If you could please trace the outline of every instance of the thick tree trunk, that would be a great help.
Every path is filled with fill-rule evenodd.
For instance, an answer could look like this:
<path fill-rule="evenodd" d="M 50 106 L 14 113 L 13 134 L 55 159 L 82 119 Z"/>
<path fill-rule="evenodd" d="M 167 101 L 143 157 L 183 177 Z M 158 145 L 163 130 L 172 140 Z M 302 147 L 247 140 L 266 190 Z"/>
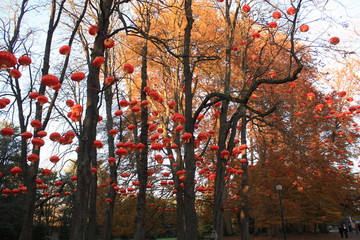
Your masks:
<path fill-rule="evenodd" d="M 114 128 L 113 117 L 112 105 L 113 101 L 113 92 L 111 86 L 105 90 L 106 114 L 107 123 L 106 121 L 106 127 L 108 134 L 108 141 L 107 139 L 108 147 L 108 152 L 109 150 L 108 157 L 115 158 L 115 148 L 114 137 L 108 132 Z M 105 212 L 102 240 L 110 240 L 112 231 L 112 222 L 114 213 L 114 209 L 116 197 L 116 192 L 110 185 L 107 197 L 112 200 L 108 205 Z M 110 175 L 111 183 L 117 184 L 117 163 L 110 165 Z M 107 69 L 105 69 L 105 76 L 107 76 Z"/>
<path fill-rule="evenodd" d="M 240 196 L 242 201 L 241 202 L 241 209 L 240 213 L 241 223 L 240 227 L 241 229 L 241 239 L 244 240 L 248 240 L 250 239 L 249 234 L 249 220 L 248 201 L 249 203 L 248 196 L 249 185 L 248 180 L 248 163 L 242 165 L 242 170 L 245 172 L 242 174 L 241 185 L 241 189 Z M 241 127 L 241 144 L 244 145 L 247 143 L 246 134 L 246 129 L 247 121 L 246 116 L 242 116 Z M 247 156 L 246 151 L 242 156 L 242 158 L 247 159 Z"/>
<path fill-rule="evenodd" d="M 90 190 L 89 207 L 89 220 L 87 234 L 87 240 L 94 240 L 96 239 L 97 229 L 97 213 L 96 209 L 97 191 L 97 173 L 93 174 L 92 173 Z M 97 161 L 96 155 L 96 151 L 97 150 L 93 149 L 95 157 L 91 160 L 93 161 L 91 165 L 92 169 L 97 167 L 96 159 Z"/>
<path fill-rule="evenodd" d="M 139 192 L 137 198 L 136 212 L 135 223 L 134 240 L 145 240 L 146 230 L 146 186 L 148 177 L 147 173 L 148 167 L 148 147 L 146 147 L 138 154 L 137 161 L 137 168 L 138 178 L 140 185 Z M 141 101 L 146 100 L 146 94 L 143 90 L 147 85 L 147 56 L 148 46 L 147 41 L 145 41 L 142 50 L 141 54 L 142 58 L 141 77 L 142 82 L 141 87 Z M 141 125 L 140 142 L 146 146 L 148 141 L 148 109 L 145 107 L 141 107 Z"/>
<path fill-rule="evenodd" d="M 93 143 L 96 139 L 97 125 L 99 115 L 98 110 L 100 84 L 99 79 L 100 67 L 96 67 L 90 64 L 87 82 L 87 98 L 85 118 L 83 124 L 83 128 L 80 135 L 77 165 L 77 176 L 78 174 L 77 190 L 75 198 L 74 209 L 71 225 L 70 240 L 84 240 L 87 236 L 86 229 L 89 219 L 89 199 L 91 194 L 90 192 L 96 188 L 91 188 L 92 177 L 90 169 L 93 162 L 96 161 L 96 151 L 94 150 Z M 109 25 L 109 18 L 113 2 L 112 0 L 105 0 L 101 2 L 102 9 L 98 18 L 98 25 L 101 32 L 106 33 Z M 96 57 L 104 55 L 104 47 L 103 42 L 106 37 L 105 34 L 98 34 L 95 39 L 91 56 L 91 61 L 95 59 Z"/>
<path fill-rule="evenodd" d="M 180 186 L 176 195 L 177 207 L 176 227 L 177 231 L 177 240 L 185 240 L 185 225 L 184 210 L 183 191 Z M 178 183 L 176 183 L 177 185 L 178 187 Z"/>

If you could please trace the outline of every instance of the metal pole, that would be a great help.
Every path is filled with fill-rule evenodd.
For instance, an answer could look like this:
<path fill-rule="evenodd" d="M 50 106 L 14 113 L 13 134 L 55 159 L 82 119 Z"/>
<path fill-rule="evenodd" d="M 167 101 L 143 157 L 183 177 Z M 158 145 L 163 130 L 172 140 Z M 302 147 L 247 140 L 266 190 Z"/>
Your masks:
<path fill-rule="evenodd" d="M 281 190 L 278 190 L 279 194 L 280 208 L 281 212 L 282 222 L 283 234 L 284 240 L 287 240 L 286 235 L 285 223 L 283 209 L 282 203 Z"/>

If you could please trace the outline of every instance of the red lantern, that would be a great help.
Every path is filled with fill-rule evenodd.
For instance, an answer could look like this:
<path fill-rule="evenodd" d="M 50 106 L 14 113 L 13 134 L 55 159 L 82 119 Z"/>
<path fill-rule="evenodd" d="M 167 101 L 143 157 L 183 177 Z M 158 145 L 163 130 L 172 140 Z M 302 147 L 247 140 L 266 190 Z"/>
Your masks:
<path fill-rule="evenodd" d="M 296 13 L 296 9 L 294 7 L 290 7 L 287 11 L 287 14 L 292 15 L 294 15 Z"/>
<path fill-rule="evenodd" d="M 12 193 L 12 191 L 8 188 L 4 189 L 2 191 L 3 194 L 8 195 Z"/>
<path fill-rule="evenodd" d="M 215 145 L 211 145 L 210 148 L 211 151 L 214 152 L 218 151 L 219 150 L 219 146 Z"/>
<path fill-rule="evenodd" d="M 34 120 L 30 122 L 30 124 L 33 128 L 38 129 L 42 127 L 42 125 L 41 121 L 37 120 Z"/>
<path fill-rule="evenodd" d="M 27 156 L 28 161 L 29 161 L 34 164 L 35 162 L 39 160 L 39 156 L 36 154 L 31 154 Z"/>
<path fill-rule="evenodd" d="M 134 72 L 134 67 L 130 64 L 126 63 L 128 64 L 124 64 L 123 68 L 126 73 L 131 74 Z"/>
<path fill-rule="evenodd" d="M 126 100 L 121 100 L 119 103 L 120 106 L 123 107 L 127 107 L 129 104 L 130 103 Z"/>
<path fill-rule="evenodd" d="M 61 159 L 57 156 L 51 156 L 50 158 L 50 162 L 54 163 L 55 164 Z"/>
<path fill-rule="evenodd" d="M 94 147 L 98 149 L 103 147 L 103 143 L 99 140 L 95 140 L 93 144 Z"/>
<path fill-rule="evenodd" d="M 128 153 L 127 149 L 123 148 L 120 148 L 116 150 L 116 155 L 121 156 L 127 155 Z"/>
<path fill-rule="evenodd" d="M 116 163 L 116 159 L 113 157 L 109 158 L 108 157 L 108 162 L 110 165 L 114 165 Z"/>
<path fill-rule="evenodd" d="M 46 86 L 50 87 L 54 86 L 59 83 L 59 81 L 57 77 L 53 75 L 49 75 L 51 74 L 48 75 L 44 75 L 42 78 L 42 84 Z"/>
<path fill-rule="evenodd" d="M 113 39 L 109 38 L 108 38 L 104 40 L 104 44 L 105 48 L 110 48 L 114 47 L 115 43 Z"/>
<path fill-rule="evenodd" d="M 115 78 L 113 77 L 106 77 L 105 80 L 105 84 L 110 85 L 114 84 L 115 82 Z"/>
<path fill-rule="evenodd" d="M 73 107 L 74 105 L 74 101 L 69 99 L 70 100 L 66 100 L 66 105 L 69 107 Z"/>
<path fill-rule="evenodd" d="M 52 86 L 52 89 L 56 91 L 58 91 L 61 87 L 62 85 L 59 83 L 55 84 L 57 85 Z"/>
<path fill-rule="evenodd" d="M 307 32 L 309 30 L 309 26 L 305 24 L 304 24 L 300 26 L 300 31 L 303 32 Z"/>
<path fill-rule="evenodd" d="M 71 73 L 70 79 L 71 77 L 71 80 L 78 82 L 79 82 L 85 78 L 85 74 L 82 72 L 76 72 L 72 74 Z"/>
<path fill-rule="evenodd" d="M 98 33 L 99 29 L 97 25 L 93 25 L 89 27 L 88 32 L 90 35 L 96 35 Z"/>
<path fill-rule="evenodd" d="M 37 92 L 32 92 L 29 94 L 29 98 L 32 99 L 37 99 L 37 98 L 40 94 Z"/>
<path fill-rule="evenodd" d="M 17 78 L 17 79 L 21 77 L 22 76 L 21 72 L 17 69 L 11 69 L 9 73 L 12 78 Z"/>
<path fill-rule="evenodd" d="M 6 137 L 12 136 L 15 132 L 13 129 L 9 128 L 5 128 L 1 129 L 1 134 Z"/>
<path fill-rule="evenodd" d="M 12 54 L 12 53 L 4 51 L 0 51 L 0 69 L 2 70 L 8 68 L 14 67 L 16 65 L 17 61 L 16 57 Z"/>
<path fill-rule="evenodd" d="M 115 111 L 114 115 L 116 116 L 120 116 L 124 113 L 120 110 L 116 110 L 118 111 Z"/>
<path fill-rule="evenodd" d="M 92 65 L 96 67 L 99 67 L 104 63 L 105 59 L 103 56 L 99 56 L 97 57 L 92 61 Z"/>
<path fill-rule="evenodd" d="M 111 129 L 110 131 L 109 129 L 109 134 L 113 136 L 111 137 L 115 137 L 115 136 L 118 132 L 119 131 L 115 129 Z"/>
<path fill-rule="evenodd" d="M 93 174 L 97 173 L 97 168 L 91 168 L 91 173 Z"/>
<path fill-rule="evenodd" d="M 18 58 L 18 63 L 23 66 L 27 66 L 31 64 L 32 63 L 32 59 L 30 57 L 26 56 L 22 56 Z"/>
<path fill-rule="evenodd" d="M 268 24 L 269 28 L 276 28 L 278 24 L 276 23 L 278 22 L 271 22 Z"/>
<path fill-rule="evenodd" d="M 246 13 L 250 12 L 251 8 L 249 5 L 245 5 L 242 7 L 242 11 L 246 12 Z"/>
<path fill-rule="evenodd" d="M 25 132 L 21 134 L 21 137 L 26 140 L 32 138 L 33 136 L 34 135 L 30 132 Z"/>
<path fill-rule="evenodd" d="M 41 172 L 43 176 L 50 176 L 52 173 L 52 171 L 48 169 L 43 169 Z"/>
<path fill-rule="evenodd" d="M 21 171 L 22 173 L 22 168 L 18 167 L 13 167 L 10 171 L 11 174 L 17 176 Z"/>
<path fill-rule="evenodd" d="M 340 41 L 341 40 L 337 37 L 334 37 L 330 38 L 330 43 L 333 45 L 337 45 Z"/>
<path fill-rule="evenodd" d="M 48 103 L 48 98 L 46 96 L 40 95 L 37 99 L 37 100 L 40 104 L 42 107 L 43 104 Z"/>
<path fill-rule="evenodd" d="M 50 140 L 54 141 L 58 141 L 59 140 L 61 136 L 58 132 L 53 132 L 55 133 L 51 133 L 49 137 L 50 139 Z"/>
<path fill-rule="evenodd" d="M 175 109 L 175 108 L 177 105 L 178 104 L 174 101 L 171 101 L 168 105 L 169 108 L 171 109 Z"/>
<path fill-rule="evenodd" d="M 59 53 L 63 55 L 68 55 L 70 53 L 71 49 L 71 47 L 67 45 L 65 45 L 61 47 L 60 46 Z"/>
<path fill-rule="evenodd" d="M 181 138 L 184 142 L 185 143 L 191 142 L 190 141 L 191 137 L 192 139 L 192 134 L 190 133 L 184 133 L 181 137 Z"/>
<path fill-rule="evenodd" d="M 274 12 L 272 15 L 273 18 L 276 19 L 280 19 L 282 16 L 283 15 L 279 12 Z"/>
<path fill-rule="evenodd" d="M 39 131 L 38 133 L 37 131 L 37 136 L 41 138 L 45 137 L 46 135 L 47 137 L 47 132 L 45 131 Z"/>
<path fill-rule="evenodd" d="M 260 38 L 260 33 L 258 32 L 254 32 L 252 35 L 253 38 Z"/>
<path fill-rule="evenodd" d="M 45 141 L 43 139 L 39 138 L 33 138 L 32 140 L 32 144 L 34 145 L 36 150 L 41 147 L 45 144 Z"/>
<path fill-rule="evenodd" d="M 77 181 L 77 176 L 74 176 L 70 177 L 70 180 L 74 182 Z"/>

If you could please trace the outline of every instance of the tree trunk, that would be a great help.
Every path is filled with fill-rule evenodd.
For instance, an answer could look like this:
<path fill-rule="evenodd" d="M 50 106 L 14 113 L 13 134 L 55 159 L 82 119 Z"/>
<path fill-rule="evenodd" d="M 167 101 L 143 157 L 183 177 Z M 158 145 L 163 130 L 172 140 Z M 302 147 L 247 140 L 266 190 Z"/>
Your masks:
<path fill-rule="evenodd" d="M 148 143 L 148 109 L 145 107 L 141 107 L 141 125 L 140 142 L 146 146 L 140 153 L 137 153 L 137 167 L 138 179 L 140 183 L 139 192 L 137 198 L 136 212 L 135 223 L 134 240 L 145 240 L 146 230 L 146 188 L 148 176 L 147 174 L 148 166 Z M 141 101 L 146 100 L 146 94 L 143 90 L 147 85 L 147 78 L 148 80 L 147 71 L 147 56 L 148 46 L 147 41 L 145 41 L 142 50 L 141 55 L 142 59 L 141 74 L 141 81 L 142 79 L 141 88 Z"/>
<path fill-rule="evenodd" d="M 77 190 L 75 198 L 74 209 L 71 225 L 70 240 L 84 240 L 87 236 L 86 229 L 89 219 L 89 199 L 91 194 L 90 192 L 96 188 L 91 188 L 92 177 L 90 169 L 93 162 L 96 161 L 96 151 L 94 150 L 93 143 L 96 139 L 97 125 L 99 115 L 98 113 L 98 109 L 100 85 L 99 79 L 100 67 L 96 67 L 90 64 L 87 82 L 87 98 L 85 118 L 83 124 L 83 128 L 80 135 L 77 165 L 77 176 L 78 174 Z M 101 2 L 102 8 L 98 20 L 98 26 L 104 34 L 98 34 L 95 39 L 91 56 L 91 60 L 94 60 L 96 57 L 104 55 L 104 47 L 103 42 L 106 37 L 105 35 L 108 29 L 109 23 L 109 18 L 113 2 L 112 0 L 105 0 Z"/>
<path fill-rule="evenodd" d="M 249 184 L 248 181 L 248 163 L 242 165 L 242 169 L 244 172 L 242 175 L 240 196 L 242 201 L 241 202 L 241 209 L 240 213 L 241 223 L 240 227 L 241 229 L 241 239 L 244 240 L 248 240 L 250 239 L 249 234 L 249 224 L 248 197 Z M 246 130 L 247 120 L 245 114 L 242 118 L 241 125 L 241 144 L 244 145 L 247 143 L 246 134 Z M 246 151 L 242 156 L 242 158 L 247 159 L 247 156 Z"/>

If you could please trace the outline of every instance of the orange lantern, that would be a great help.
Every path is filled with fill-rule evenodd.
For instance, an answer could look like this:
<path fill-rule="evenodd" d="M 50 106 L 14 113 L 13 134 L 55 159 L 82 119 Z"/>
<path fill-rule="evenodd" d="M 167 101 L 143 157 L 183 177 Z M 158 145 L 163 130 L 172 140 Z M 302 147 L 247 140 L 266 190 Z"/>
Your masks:
<path fill-rule="evenodd" d="M 287 11 L 287 14 L 292 15 L 294 15 L 296 13 L 296 9 L 294 7 L 290 7 Z"/>
<path fill-rule="evenodd" d="M 114 47 L 115 43 L 113 39 L 109 38 L 108 38 L 104 40 L 104 44 L 105 48 L 110 48 Z"/>
<path fill-rule="evenodd" d="M 97 25 L 93 25 L 89 27 L 88 32 L 90 35 L 96 35 L 98 33 L 99 29 Z"/>
<path fill-rule="evenodd" d="M 331 39 L 329 40 L 332 45 L 337 45 L 340 41 L 341 40 L 337 37 L 331 37 L 333 38 L 329 38 Z"/>
<path fill-rule="evenodd" d="M 250 12 L 251 8 L 249 5 L 245 5 L 242 7 L 242 11 L 246 13 Z"/>
<path fill-rule="evenodd" d="M 307 32 L 309 30 L 309 26 L 305 24 L 304 24 L 300 26 L 300 31 L 303 32 Z"/>
<path fill-rule="evenodd" d="M 271 22 L 268 24 L 269 28 L 276 28 L 278 26 L 277 22 Z"/>
<path fill-rule="evenodd" d="M 93 59 L 95 60 L 92 61 L 92 65 L 96 67 L 99 67 L 104 63 L 105 59 L 103 56 L 99 56 Z"/>
<path fill-rule="evenodd" d="M 274 12 L 272 15 L 273 18 L 276 19 L 280 19 L 282 16 L 283 15 L 279 12 Z"/>

